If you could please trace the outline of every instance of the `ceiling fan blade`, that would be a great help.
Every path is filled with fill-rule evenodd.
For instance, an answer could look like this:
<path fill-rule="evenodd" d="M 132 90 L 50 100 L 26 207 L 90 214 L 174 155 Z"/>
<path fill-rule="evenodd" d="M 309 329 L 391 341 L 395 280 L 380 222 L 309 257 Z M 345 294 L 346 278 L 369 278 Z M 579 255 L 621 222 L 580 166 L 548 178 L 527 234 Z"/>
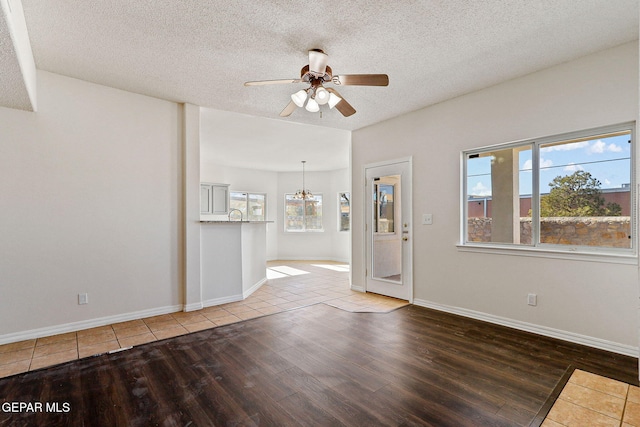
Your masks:
<path fill-rule="evenodd" d="M 313 49 L 308 51 L 309 57 L 309 71 L 320 76 L 324 75 L 326 71 L 327 63 L 328 59 L 328 55 L 320 49 Z"/>
<path fill-rule="evenodd" d="M 244 83 L 244 86 L 259 86 L 261 85 L 280 84 L 299 83 L 303 81 L 300 79 L 282 79 L 278 80 L 273 80 L 253 81 L 249 81 Z"/>
<path fill-rule="evenodd" d="M 356 113 L 356 111 L 334 88 L 325 88 L 330 92 L 341 98 L 341 100 L 334 106 L 344 117 L 348 117 Z"/>
<path fill-rule="evenodd" d="M 292 101 L 290 101 L 288 105 L 281 111 L 280 116 L 282 117 L 286 117 L 290 116 L 297 107 L 297 105 Z"/>
<path fill-rule="evenodd" d="M 384 74 L 352 74 L 348 75 L 344 75 L 334 76 L 332 80 L 334 84 L 339 85 L 354 85 L 377 86 L 388 86 L 389 82 L 388 75 Z"/>

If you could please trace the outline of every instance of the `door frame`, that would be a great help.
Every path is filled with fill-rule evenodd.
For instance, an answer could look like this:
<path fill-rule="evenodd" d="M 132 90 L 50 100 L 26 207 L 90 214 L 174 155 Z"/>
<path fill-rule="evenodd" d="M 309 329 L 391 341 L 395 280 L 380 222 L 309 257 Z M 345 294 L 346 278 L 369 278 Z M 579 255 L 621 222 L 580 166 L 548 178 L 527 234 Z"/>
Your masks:
<path fill-rule="evenodd" d="M 414 288 L 413 283 L 413 230 L 414 226 L 413 221 L 413 187 L 412 183 L 413 169 L 412 156 L 399 158 L 372 163 L 364 164 L 361 171 L 363 180 L 362 191 L 364 196 L 362 202 L 362 231 L 363 235 L 362 244 L 363 261 L 364 265 L 362 270 L 361 283 L 363 283 L 363 290 L 367 293 L 367 271 L 370 270 L 370 258 L 367 246 L 370 239 L 367 228 L 367 224 L 369 220 L 367 217 L 367 195 L 370 190 L 367 185 L 367 169 L 393 165 L 403 163 L 407 163 L 408 169 L 408 176 L 402 180 L 402 185 L 407 186 L 410 197 L 408 209 L 402 211 L 402 222 L 409 223 L 408 242 L 404 242 L 404 245 L 409 245 L 410 253 L 408 261 L 408 267 L 406 273 L 403 264 L 403 285 L 406 285 L 408 289 L 408 299 L 409 303 L 413 303 Z"/>

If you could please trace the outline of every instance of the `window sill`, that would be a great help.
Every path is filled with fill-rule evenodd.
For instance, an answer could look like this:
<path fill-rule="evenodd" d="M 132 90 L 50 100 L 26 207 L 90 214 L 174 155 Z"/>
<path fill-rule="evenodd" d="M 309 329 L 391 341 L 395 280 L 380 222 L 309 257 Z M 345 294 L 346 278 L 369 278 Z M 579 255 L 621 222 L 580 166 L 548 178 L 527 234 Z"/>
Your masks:
<path fill-rule="evenodd" d="M 638 255 L 630 252 L 621 253 L 590 251 L 581 251 L 555 250 L 551 248 L 546 248 L 527 246 L 523 246 L 519 247 L 504 245 L 472 244 L 456 244 L 457 247 L 460 252 L 468 252 L 505 255 L 514 256 L 536 257 L 569 260 L 609 263 L 615 264 L 638 265 Z"/>

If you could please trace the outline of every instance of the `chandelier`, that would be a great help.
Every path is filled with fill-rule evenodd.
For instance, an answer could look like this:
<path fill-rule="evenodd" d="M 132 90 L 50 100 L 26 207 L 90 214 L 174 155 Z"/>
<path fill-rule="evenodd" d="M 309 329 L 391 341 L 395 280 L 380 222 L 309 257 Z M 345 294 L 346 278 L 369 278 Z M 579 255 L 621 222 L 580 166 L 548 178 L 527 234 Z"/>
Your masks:
<path fill-rule="evenodd" d="M 305 188 L 305 165 L 306 161 L 302 161 L 302 189 L 297 191 L 293 197 L 298 200 L 313 200 L 314 196 L 313 195 L 309 190 Z"/>

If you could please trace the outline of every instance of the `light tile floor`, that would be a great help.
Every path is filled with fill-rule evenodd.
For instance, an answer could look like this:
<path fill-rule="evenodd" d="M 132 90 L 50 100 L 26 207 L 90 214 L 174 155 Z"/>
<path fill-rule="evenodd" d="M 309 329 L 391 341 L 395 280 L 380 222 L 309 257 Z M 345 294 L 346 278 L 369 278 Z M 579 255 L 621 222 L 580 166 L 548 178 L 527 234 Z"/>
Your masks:
<path fill-rule="evenodd" d="M 633 427 L 640 426 L 640 388 L 618 381 L 579 370 L 575 370 L 543 422 L 542 427 L 579 426 L 600 427 L 598 426 Z"/>
<path fill-rule="evenodd" d="M 19 342 L 0 345 L 0 378 L 90 356 L 202 330 L 318 303 L 322 303 L 353 312 L 387 312 L 408 304 L 407 302 L 374 294 L 356 292 L 349 290 L 348 265 L 328 262 L 287 262 L 270 262 L 267 272 L 268 281 L 245 300 L 207 308 L 198 311 L 173 313 Z"/>

